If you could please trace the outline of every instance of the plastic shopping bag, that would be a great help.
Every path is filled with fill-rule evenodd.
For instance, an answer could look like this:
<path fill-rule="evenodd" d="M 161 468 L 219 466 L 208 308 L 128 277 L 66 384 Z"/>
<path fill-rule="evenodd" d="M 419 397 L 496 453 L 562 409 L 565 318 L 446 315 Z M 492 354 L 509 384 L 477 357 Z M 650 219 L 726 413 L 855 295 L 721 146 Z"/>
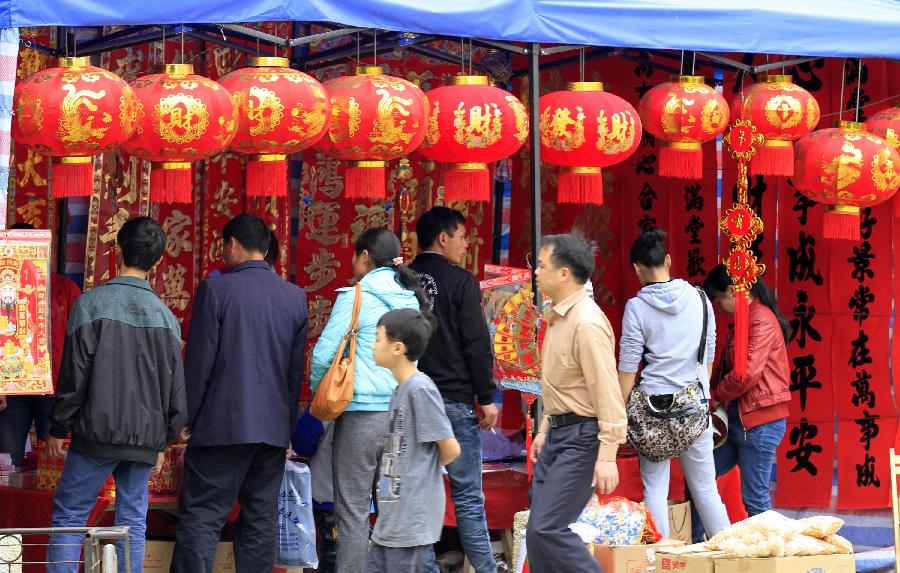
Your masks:
<path fill-rule="evenodd" d="M 308 466 L 302 463 L 287 461 L 279 496 L 278 538 L 276 552 L 276 564 L 280 566 L 318 568 L 318 559 L 316 548 L 316 532 L 313 515 L 310 472 Z"/>

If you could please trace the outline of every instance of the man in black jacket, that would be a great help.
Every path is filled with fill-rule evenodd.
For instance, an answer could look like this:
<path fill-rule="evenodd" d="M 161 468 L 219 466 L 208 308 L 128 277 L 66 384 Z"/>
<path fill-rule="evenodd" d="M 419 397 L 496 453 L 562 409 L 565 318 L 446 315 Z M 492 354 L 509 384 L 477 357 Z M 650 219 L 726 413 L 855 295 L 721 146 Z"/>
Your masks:
<path fill-rule="evenodd" d="M 285 465 L 285 454 L 297 415 L 307 333 L 307 305 L 305 291 L 279 277 L 263 259 L 270 248 L 271 232 L 259 217 L 242 213 L 223 226 L 224 258 L 230 272 L 205 279 L 197 289 L 186 351 L 186 379 L 190 436 L 185 457 L 179 521 L 171 571 L 175 573 L 202 573 L 211 571 L 220 533 L 237 498 L 242 508 L 234 529 L 235 568 L 241 572 L 273 571 L 278 518 L 278 496 Z"/>
<path fill-rule="evenodd" d="M 116 525 L 129 526 L 131 571 L 142 570 L 148 498 L 148 480 L 152 470 L 160 471 L 166 445 L 177 437 L 187 419 L 179 324 L 145 279 L 148 271 L 162 259 L 167 237 L 158 223 L 147 216 L 128 220 L 117 234 L 117 277 L 81 295 L 71 311 L 48 444 L 49 454 L 62 457 L 65 437 L 71 432 L 71 443 L 54 499 L 52 527 L 84 527 L 101 487 L 111 473 L 116 483 Z M 81 535 L 53 535 L 48 553 L 53 573 L 77 572 L 82 539 Z M 124 563 L 123 543 L 119 545 L 119 563 Z"/>
<path fill-rule="evenodd" d="M 416 231 L 421 252 L 409 267 L 420 274 L 432 311 L 438 318 L 438 326 L 418 367 L 434 381 L 443 396 L 446 411 L 462 451 L 457 460 L 447 466 L 460 539 L 471 564 L 477 573 L 495 573 L 498 568 L 493 557 L 486 523 L 482 485 L 482 446 L 480 428 L 490 429 L 495 426 L 499 411 L 494 403 L 493 358 L 489 331 L 482 311 L 480 289 L 473 275 L 461 267 L 467 250 L 465 219 L 460 211 L 438 206 L 425 213 L 417 222 Z M 479 422 L 476 416 L 475 405 L 476 399 L 484 415 Z M 432 564 L 429 570 L 437 571 Z"/>

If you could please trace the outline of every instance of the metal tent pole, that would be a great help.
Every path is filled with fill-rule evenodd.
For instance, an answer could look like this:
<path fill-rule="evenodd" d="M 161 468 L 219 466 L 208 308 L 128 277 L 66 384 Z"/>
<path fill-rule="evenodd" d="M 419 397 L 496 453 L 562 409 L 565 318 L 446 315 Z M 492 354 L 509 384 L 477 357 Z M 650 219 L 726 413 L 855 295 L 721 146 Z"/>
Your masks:
<path fill-rule="evenodd" d="M 530 179 L 531 201 L 532 253 L 531 264 L 536 267 L 541 241 L 541 173 L 539 119 L 540 75 L 540 44 L 531 42 L 529 49 L 529 103 L 530 125 L 530 145 L 531 175 Z M 532 276 L 532 286 L 535 305 L 539 307 L 541 298 L 536 281 Z"/>

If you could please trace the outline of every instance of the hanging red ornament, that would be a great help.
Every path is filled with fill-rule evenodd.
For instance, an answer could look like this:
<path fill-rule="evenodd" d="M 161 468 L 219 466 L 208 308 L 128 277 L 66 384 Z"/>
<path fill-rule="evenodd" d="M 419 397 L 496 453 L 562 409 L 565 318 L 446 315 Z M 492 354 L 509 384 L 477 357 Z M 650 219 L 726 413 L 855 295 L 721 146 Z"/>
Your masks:
<path fill-rule="evenodd" d="M 644 129 L 663 142 L 659 159 L 659 174 L 665 177 L 701 179 L 703 171 L 702 143 L 714 139 L 724 131 L 729 122 L 729 110 L 726 102 L 717 90 L 705 84 L 703 76 L 691 76 L 675 75 L 670 81 L 651 88 L 639 102 L 638 111 Z"/>
<path fill-rule="evenodd" d="M 817 101 L 808 91 L 793 83 L 790 75 L 763 75 L 758 83 L 753 84 L 744 90 L 733 102 L 731 113 L 733 119 L 743 118 L 750 119 L 765 139 L 764 144 L 754 156 L 750 163 L 750 173 L 761 175 L 794 176 L 794 153 L 793 142 L 811 132 L 817 126 L 820 116 L 820 110 Z"/>
<path fill-rule="evenodd" d="M 557 198 L 560 203 L 590 203 L 599 205 L 603 203 L 603 183 L 601 169 L 625 161 L 637 148 L 641 139 L 641 122 L 635 109 L 622 98 L 604 91 L 602 82 L 576 82 L 568 84 L 568 90 L 553 92 L 540 97 L 540 111 L 541 160 L 560 167 Z"/>
<path fill-rule="evenodd" d="M 490 201 L 492 194 L 492 183 L 488 165 L 514 154 L 526 141 L 529 131 L 528 115 L 523 104 L 513 95 L 490 84 L 488 77 L 460 75 L 452 78 L 452 84 L 431 90 L 427 95 L 430 108 L 426 138 L 419 150 L 426 158 L 436 162 L 455 164 L 443 174 L 447 203 L 454 201 Z"/>
<path fill-rule="evenodd" d="M 278 57 L 259 57 L 251 59 L 249 66 L 230 73 L 219 80 L 220 84 L 231 92 L 233 101 L 238 111 L 237 133 L 229 148 L 233 151 L 249 156 L 246 167 L 246 187 L 248 196 L 273 196 L 282 197 L 287 195 L 287 156 L 312 146 L 325 135 L 332 106 L 325 90 L 316 79 L 302 72 L 289 68 L 289 59 Z"/>
<path fill-rule="evenodd" d="M 865 122 L 866 128 L 869 132 L 882 138 L 900 154 L 900 101 L 898 101 L 897 107 L 889 108 L 876 113 L 872 118 Z M 894 198 L 894 213 L 895 217 L 900 217 L 900 199 Z"/>
<path fill-rule="evenodd" d="M 90 196 L 93 190 L 93 156 L 119 146 L 133 134 L 136 126 L 137 104 L 135 94 L 126 82 L 111 72 L 92 66 L 88 57 L 75 57 L 59 59 L 59 67 L 44 69 L 25 78 L 16 84 L 13 102 L 12 136 L 18 144 L 26 146 L 43 155 L 53 158 L 50 182 L 52 198 Z"/>
<path fill-rule="evenodd" d="M 427 104 L 424 93 L 414 84 L 401 78 L 385 75 L 380 66 L 357 67 L 353 76 L 342 76 L 325 82 L 324 86 L 331 98 L 331 116 L 327 135 L 314 144 L 314 148 L 328 156 L 350 162 L 345 171 L 345 198 L 384 198 L 386 193 L 385 163 L 406 155 L 418 147 L 425 136 Z"/>
<path fill-rule="evenodd" d="M 212 80 L 195 74 L 191 64 L 167 64 L 162 73 L 140 77 L 131 83 L 139 101 L 137 130 L 133 137 L 122 146 L 123 150 L 138 158 L 153 162 L 150 180 L 150 199 L 155 202 L 188 203 L 192 201 L 192 162 L 209 158 L 220 153 L 229 145 L 236 133 L 237 111 L 227 90 Z"/>
<path fill-rule="evenodd" d="M 825 206 L 823 235 L 828 238 L 860 240 L 859 214 L 861 208 L 876 205 L 891 198 L 900 188 L 900 154 L 883 139 L 864 130 L 865 124 L 843 120 L 838 128 L 818 130 L 797 141 L 795 164 L 795 186 L 808 197 Z"/>

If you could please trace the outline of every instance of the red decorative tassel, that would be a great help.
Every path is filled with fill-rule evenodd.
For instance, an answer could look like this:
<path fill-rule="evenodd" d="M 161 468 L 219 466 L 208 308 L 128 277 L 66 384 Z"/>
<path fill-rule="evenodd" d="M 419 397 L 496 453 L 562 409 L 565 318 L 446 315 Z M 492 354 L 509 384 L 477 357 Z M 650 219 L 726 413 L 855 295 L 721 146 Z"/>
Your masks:
<path fill-rule="evenodd" d="M 750 171 L 752 175 L 785 176 L 794 176 L 794 151 L 792 142 L 788 141 L 775 140 L 768 142 L 758 149 L 757 153 L 753 157 L 750 163 Z"/>
<path fill-rule="evenodd" d="M 660 151 L 659 172 L 661 176 L 666 177 L 702 180 L 703 157 L 701 148 L 699 143 L 666 142 Z"/>
<path fill-rule="evenodd" d="M 490 172 L 486 164 L 480 163 L 462 163 L 444 173 L 445 203 L 461 201 L 466 202 L 473 201 L 490 202 L 492 189 Z"/>
<path fill-rule="evenodd" d="M 735 342 L 734 353 L 734 371 L 739 380 L 744 380 L 747 374 L 748 366 L 749 322 L 749 299 L 748 292 L 742 288 L 735 289 L 735 323 L 734 338 Z"/>
<path fill-rule="evenodd" d="M 190 163 L 166 163 L 154 165 L 151 171 L 150 180 L 150 201 L 160 203 L 192 203 L 192 171 Z"/>
<path fill-rule="evenodd" d="M 93 187 L 93 157 L 64 157 L 52 162 L 51 173 L 51 194 L 53 198 L 80 197 L 92 196 Z"/>
<path fill-rule="evenodd" d="M 836 239 L 858 241 L 861 239 L 859 209 L 854 207 L 838 206 L 827 208 L 823 216 L 823 237 L 830 239 Z"/>
<path fill-rule="evenodd" d="M 383 199 L 386 195 L 385 161 L 357 161 L 349 163 L 345 171 L 344 179 L 345 185 L 344 194 L 345 198 L 364 199 Z"/>
<path fill-rule="evenodd" d="M 248 196 L 287 197 L 287 164 L 285 155 L 261 155 L 248 160 L 246 167 L 246 190 Z"/>
<path fill-rule="evenodd" d="M 603 185 L 601 169 L 594 167 L 583 167 L 567 168 L 560 169 L 558 180 L 558 192 L 557 199 L 559 203 L 589 204 L 603 205 Z"/>

